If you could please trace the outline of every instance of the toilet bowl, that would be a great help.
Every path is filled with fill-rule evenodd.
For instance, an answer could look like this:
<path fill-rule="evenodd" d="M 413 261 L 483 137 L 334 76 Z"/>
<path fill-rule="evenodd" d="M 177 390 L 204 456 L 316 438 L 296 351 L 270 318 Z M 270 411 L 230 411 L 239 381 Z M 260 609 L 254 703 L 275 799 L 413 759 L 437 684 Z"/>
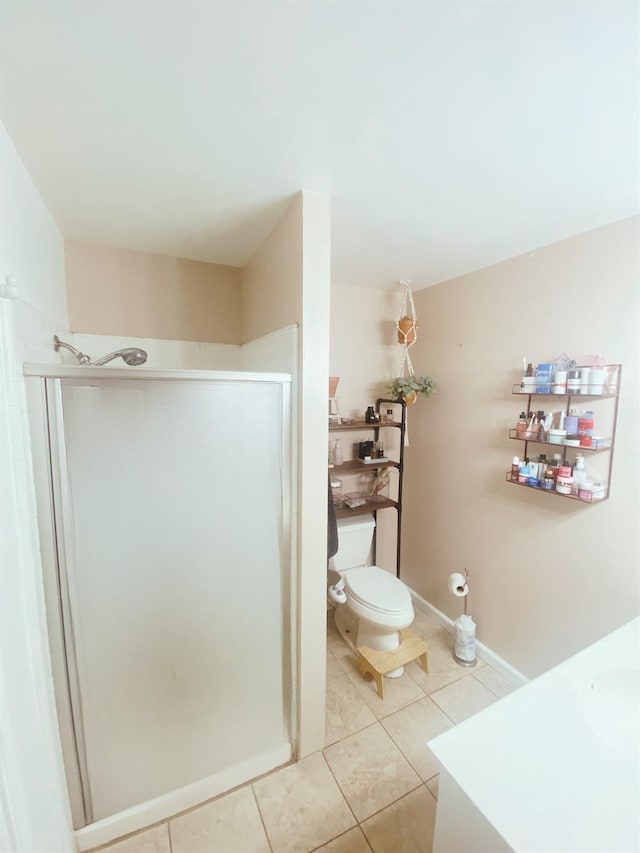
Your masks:
<path fill-rule="evenodd" d="M 413 623 L 414 611 L 409 590 L 398 578 L 381 568 L 367 564 L 375 523 L 373 517 L 368 515 L 338 521 L 338 551 L 334 558 L 332 567 L 340 576 L 344 594 L 344 603 L 338 604 L 335 613 L 335 624 L 342 637 L 354 651 L 360 646 L 364 645 L 383 651 L 392 651 L 400 645 L 400 631 Z M 405 667 L 399 667 L 386 675 L 392 678 L 401 676 Z M 336 596 L 329 596 L 334 603 Z"/>

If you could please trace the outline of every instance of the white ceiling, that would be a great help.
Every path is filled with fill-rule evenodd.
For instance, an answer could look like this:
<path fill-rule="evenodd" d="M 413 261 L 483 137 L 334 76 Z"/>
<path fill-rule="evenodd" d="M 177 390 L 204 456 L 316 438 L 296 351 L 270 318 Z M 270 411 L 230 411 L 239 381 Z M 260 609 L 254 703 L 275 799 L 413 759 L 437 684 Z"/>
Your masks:
<path fill-rule="evenodd" d="M 638 212 L 638 3 L 527 0 L 411 2 L 401 0 L 250 2 L 41 0 L 0 5 L 0 109 L 4 124 L 66 238 L 243 266 L 300 187 L 331 195 L 333 210 L 333 279 L 344 283 L 382 288 L 408 277 L 417 289 Z"/>

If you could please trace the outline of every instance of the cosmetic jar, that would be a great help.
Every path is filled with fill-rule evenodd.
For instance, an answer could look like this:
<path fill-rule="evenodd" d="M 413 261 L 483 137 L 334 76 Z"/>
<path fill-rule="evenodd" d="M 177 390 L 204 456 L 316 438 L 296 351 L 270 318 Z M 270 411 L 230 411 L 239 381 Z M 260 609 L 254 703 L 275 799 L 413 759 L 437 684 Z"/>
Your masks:
<path fill-rule="evenodd" d="M 576 369 L 572 370 L 569 370 L 567 374 L 567 391 L 570 393 L 579 393 L 580 385 L 580 371 Z"/>
<path fill-rule="evenodd" d="M 581 484 L 578 495 L 580 499 L 588 502 L 592 501 L 594 485 L 594 481 L 586 481 Z"/>
<path fill-rule="evenodd" d="M 567 387 L 567 371 L 556 371 L 553 381 L 552 390 L 554 394 L 565 394 Z"/>
<path fill-rule="evenodd" d="M 576 435 L 568 435 L 563 442 L 565 446 L 576 447 L 581 446 L 580 438 Z"/>
<path fill-rule="evenodd" d="M 567 434 L 565 429 L 550 429 L 548 433 L 548 443 L 560 445 L 564 444 L 565 439 Z"/>
<path fill-rule="evenodd" d="M 604 387 L 606 379 L 606 370 L 602 369 L 591 369 L 589 383 L 589 393 L 592 395 L 602 395 L 604 391 Z"/>
<path fill-rule="evenodd" d="M 573 477 L 570 475 L 565 477 L 559 474 L 557 479 L 556 490 L 559 494 L 567 495 L 571 495 L 571 489 L 573 481 Z"/>

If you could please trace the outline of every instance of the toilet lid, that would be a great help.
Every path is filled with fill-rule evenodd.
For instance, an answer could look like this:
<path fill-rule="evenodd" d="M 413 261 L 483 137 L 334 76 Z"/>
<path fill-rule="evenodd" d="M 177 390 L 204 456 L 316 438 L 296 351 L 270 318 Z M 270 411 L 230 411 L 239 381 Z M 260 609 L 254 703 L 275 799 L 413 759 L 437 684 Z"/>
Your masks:
<path fill-rule="evenodd" d="M 356 600 L 369 607 L 385 612 L 394 613 L 404 611 L 411 606 L 411 597 L 406 586 L 394 576 L 376 566 L 364 566 L 359 568 L 353 569 L 346 573 L 345 582 L 350 595 Z"/>

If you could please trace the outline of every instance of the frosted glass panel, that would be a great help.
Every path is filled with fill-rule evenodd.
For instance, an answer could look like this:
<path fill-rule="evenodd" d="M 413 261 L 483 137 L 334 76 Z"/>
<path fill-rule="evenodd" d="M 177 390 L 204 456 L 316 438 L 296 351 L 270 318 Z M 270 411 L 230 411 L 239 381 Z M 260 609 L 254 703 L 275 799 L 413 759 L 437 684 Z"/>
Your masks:
<path fill-rule="evenodd" d="M 282 385 L 240 382 L 105 381 L 93 386 L 61 382 L 70 497 L 65 520 L 70 591 L 88 769 L 94 821 L 215 773 L 264 750 L 289 741 L 285 718 L 289 675 L 283 628 L 283 579 L 289 555 L 282 555 Z"/>

